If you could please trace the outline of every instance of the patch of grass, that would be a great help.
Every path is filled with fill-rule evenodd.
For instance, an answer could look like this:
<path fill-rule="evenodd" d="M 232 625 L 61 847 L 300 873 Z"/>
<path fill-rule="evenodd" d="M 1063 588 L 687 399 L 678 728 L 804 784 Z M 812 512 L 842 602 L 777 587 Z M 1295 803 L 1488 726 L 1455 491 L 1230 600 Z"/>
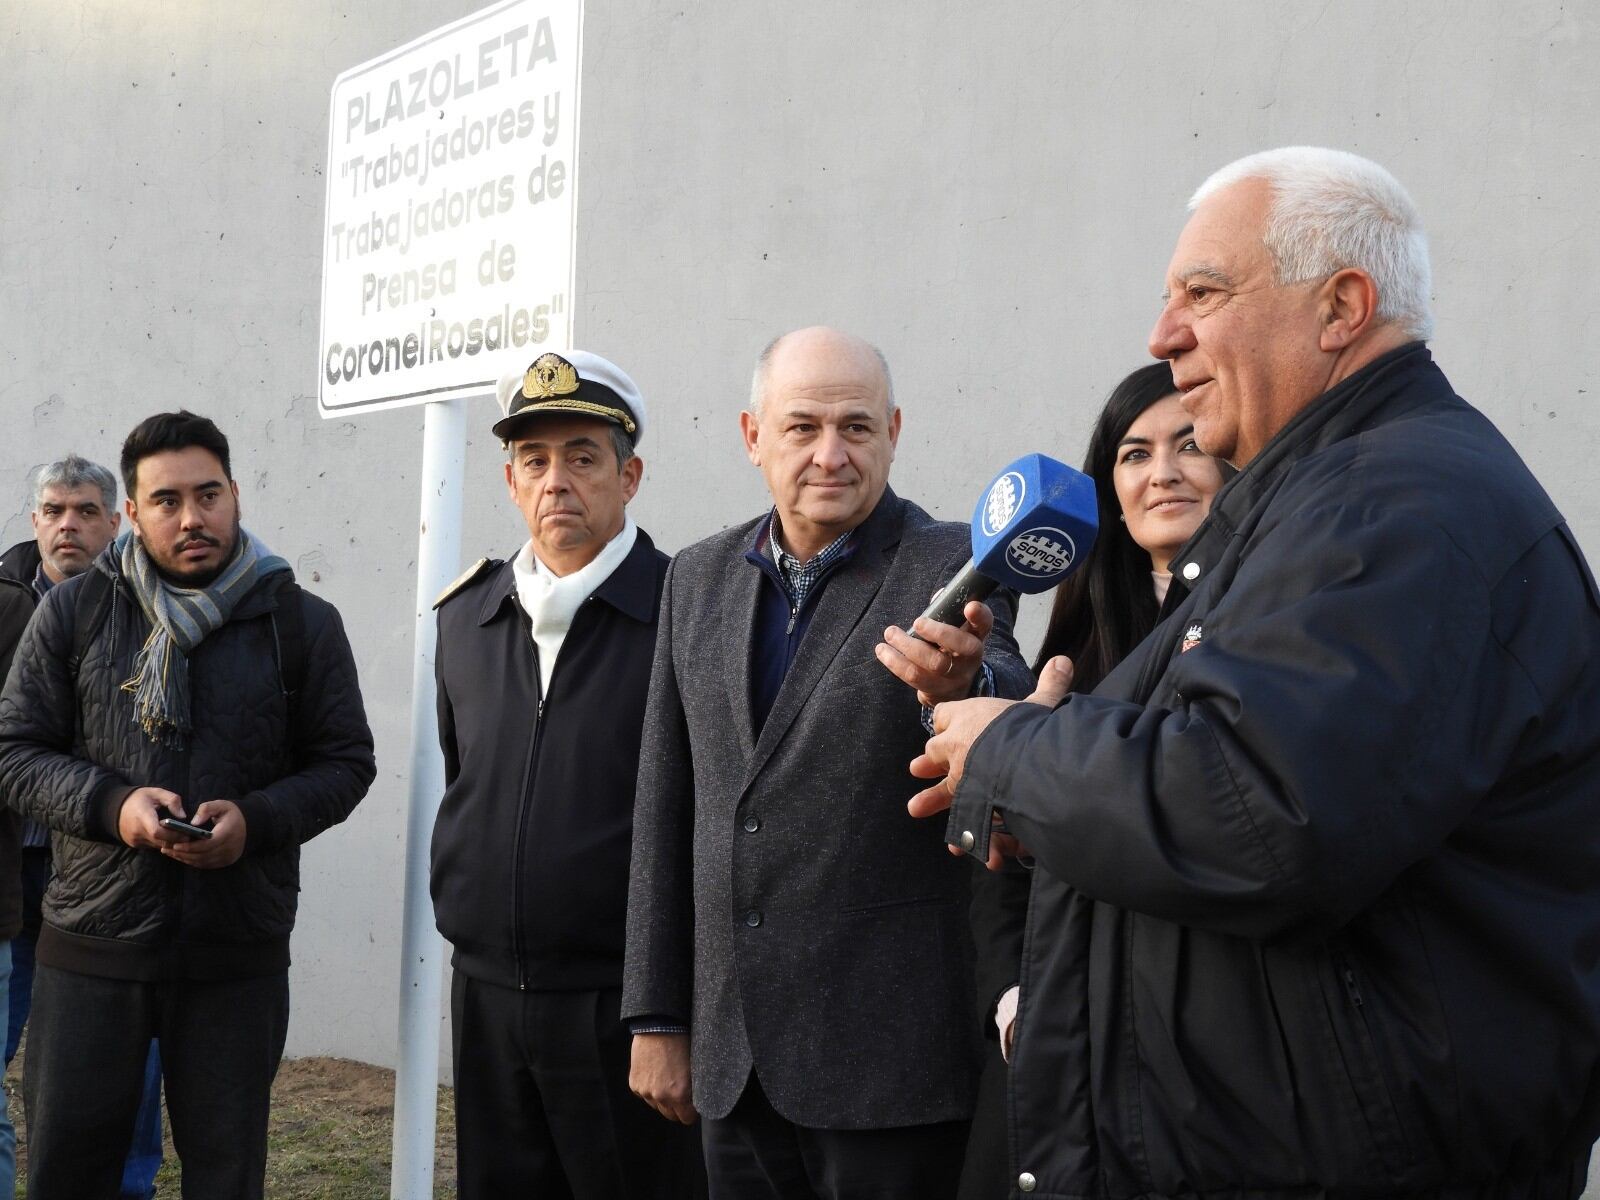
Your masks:
<path fill-rule="evenodd" d="M 283 1061 L 274 1084 L 266 1178 L 267 1200 L 377 1200 L 388 1195 L 391 1162 L 394 1072 L 330 1057 Z M 455 1127 L 452 1089 L 439 1088 L 434 1195 L 437 1200 L 455 1197 Z M 26 1042 L 4 1079 L 9 1111 L 17 1127 L 18 1198 L 26 1197 L 26 1132 L 21 1093 L 21 1071 Z M 156 1181 L 156 1195 L 164 1200 L 180 1196 L 180 1169 L 163 1112 L 166 1157 Z"/>

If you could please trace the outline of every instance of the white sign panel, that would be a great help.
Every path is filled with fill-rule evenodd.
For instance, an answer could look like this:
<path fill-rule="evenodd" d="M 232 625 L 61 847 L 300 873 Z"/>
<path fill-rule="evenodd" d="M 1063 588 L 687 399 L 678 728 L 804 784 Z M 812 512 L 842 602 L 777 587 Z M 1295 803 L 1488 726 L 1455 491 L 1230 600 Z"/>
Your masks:
<path fill-rule="evenodd" d="M 575 234 L 578 101 L 582 0 L 509 0 L 468 16 L 339 76 L 332 90 L 319 357 L 319 406 L 324 417 L 484 393 L 505 372 L 524 367 L 542 350 L 570 347 Z"/>

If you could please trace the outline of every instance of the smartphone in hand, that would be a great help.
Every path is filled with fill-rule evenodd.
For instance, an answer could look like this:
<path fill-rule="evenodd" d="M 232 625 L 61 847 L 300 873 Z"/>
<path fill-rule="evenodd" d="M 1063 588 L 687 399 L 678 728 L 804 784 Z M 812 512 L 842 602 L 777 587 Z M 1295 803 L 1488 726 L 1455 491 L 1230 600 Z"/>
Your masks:
<path fill-rule="evenodd" d="M 208 839 L 213 836 L 212 827 L 215 823 L 214 819 L 203 825 L 198 825 L 172 815 L 165 806 L 158 806 L 156 810 L 159 824 L 168 829 L 185 834 L 192 838 Z"/>

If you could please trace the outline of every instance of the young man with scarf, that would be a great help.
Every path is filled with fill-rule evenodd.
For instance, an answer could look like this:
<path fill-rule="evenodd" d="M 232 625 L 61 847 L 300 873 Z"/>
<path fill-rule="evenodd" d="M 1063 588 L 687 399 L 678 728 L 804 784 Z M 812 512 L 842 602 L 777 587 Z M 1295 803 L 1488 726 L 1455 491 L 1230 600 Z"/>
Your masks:
<path fill-rule="evenodd" d="M 287 564 L 241 528 L 226 439 L 211 421 L 182 410 L 145 419 L 126 439 L 121 460 L 131 531 L 110 544 L 87 571 L 50 589 L 25 635 L 0 701 L 0 799 L 54 831 L 55 873 L 45 895 L 24 1087 L 28 1118 L 30 1197 L 78 1200 L 115 1195 L 139 1100 L 146 1048 L 157 1036 L 185 1197 L 261 1197 L 271 1082 L 282 1052 L 288 1017 L 288 946 L 297 902 L 299 845 L 347 816 L 375 777 L 375 764 L 351 652 L 336 610 L 295 586 Z M 168 815 L 210 830 L 200 837 L 161 824 Z"/>
<path fill-rule="evenodd" d="M 500 384 L 503 417 L 492 428 L 508 449 L 505 482 L 530 538 L 508 562 L 481 560 L 440 597 L 436 672 L 446 788 L 433 835 L 431 884 L 438 928 L 454 947 L 451 998 L 459 1192 L 464 1200 L 526 1195 L 671 1200 L 692 1195 L 700 1174 L 695 1132 L 657 1116 L 628 1090 L 629 1034 L 618 1020 L 635 783 L 658 608 L 668 560 L 625 512 L 643 473 L 634 449 L 642 433 L 645 404 L 632 380 L 612 363 L 592 353 L 545 354 Z"/>

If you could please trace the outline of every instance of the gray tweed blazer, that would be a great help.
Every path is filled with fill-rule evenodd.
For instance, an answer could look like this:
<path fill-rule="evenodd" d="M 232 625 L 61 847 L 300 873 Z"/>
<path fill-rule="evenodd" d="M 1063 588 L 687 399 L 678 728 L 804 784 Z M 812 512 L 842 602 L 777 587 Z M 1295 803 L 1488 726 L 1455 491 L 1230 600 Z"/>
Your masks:
<path fill-rule="evenodd" d="M 963 1119 L 972 1114 L 980 1035 L 972 1018 L 974 979 L 966 907 L 973 862 L 947 853 L 942 821 L 909 818 L 904 804 L 921 786 L 906 770 L 926 739 L 914 693 L 877 663 L 872 650 L 888 624 L 907 624 L 971 552 L 968 527 L 941 522 L 889 490 L 859 529 L 857 550 L 831 577 L 759 737 L 753 729 L 750 659 L 761 571 L 744 557 L 764 516 L 708 538 L 675 557 L 665 583 L 645 726 L 635 816 L 622 1015 L 674 1018 L 691 1026 L 694 1102 L 702 1115 L 721 1119 L 733 1108 L 753 1068 L 779 1114 L 813 1128 L 868 1129 Z M 1014 596 L 995 594 L 996 627 L 985 652 L 1001 696 L 1024 696 L 1033 684 L 1013 639 Z"/>

